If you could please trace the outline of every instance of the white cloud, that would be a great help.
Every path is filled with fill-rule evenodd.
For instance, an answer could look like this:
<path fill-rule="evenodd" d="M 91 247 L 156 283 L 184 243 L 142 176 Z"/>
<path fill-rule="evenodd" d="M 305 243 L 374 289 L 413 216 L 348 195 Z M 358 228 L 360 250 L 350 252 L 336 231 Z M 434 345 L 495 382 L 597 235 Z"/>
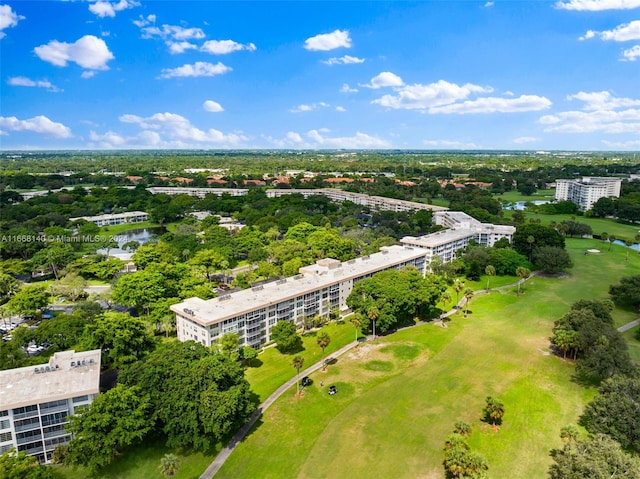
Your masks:
<path fill-rule="evenodd" d="M 167 41 L 166 44 L 168 46 L 170 54 L 179 54 L 183 53 L 187 50 L 194 50 L 198 48 L 197 45 L 191 43 L 186 41 L 175 42 L 173 41 Z"/>
<path fill-rule="evenodd" d="M 353 88 L 348 85 L 350 84 L 344 83 L 341 88 L 340 91 L 342 93 L 355 93 L 359 91 L 357 88 Z"/>
<path fill-rule="evenodd" d="M 640 149 L 640 140 L 632 140 L 624 142 L 615 142 L 604 140 L 601 142 L 606 145 L 609 149 L 616 150 L 636 150 Z"/>
<path fill-rule="evenodd" d="M 402 79 L 398 76 L 391 72 L 382 72 L 371 79 L 370 84 L 364 84 L 359 86 L 361 86 L 373 89 L 377 89 L 385 87 L 398 87 L 404 84 Z"/>
<path fill-rule="evenodd" d="M 632 108 L 640 106 L 640 100 L 625 98 L 616 98 L 608 92 L 594 92 L 590 93 L 580 92 L 567 98 L 571 100 L 578 100 L 585 103 L 582 111 L 567 111 L 543 116 L 538 120 L 540 124 L 545 125 L 545 132 L 586 133 L 600 132 L 616 134 L 623 133 L 634 133 L 640 135 L 640 108 Z"/>
<path fill-rule="evenodd" d="M 231 53 L 237 51 L 245 50 L 250 51 L 255 51 L 256 47 L 253 43 L 243 44 L 230 40 L 208 40 L 201 46 L 200 51 L 216 55 L 222 55 Z"/>
<path fill-rule="evenodd" d="M 206 100 L 203 104 L 203 108 L 205 111 L 212 112 L 220 112 L 224 111 L 224 109 L 219 103 L 212 100 Z"/>
<path fill-rule="evenodd" d="M 622 60 L 627 61 L 634 61 L 637 59 L 636 58 L 640 57 L 640 45 L 636 45 L 632 47 L 628 49 L 627 49 L 623 52 L 623 56 Z"/>
<path fill-rule="evenodd" d="M 434 114 L 442 113 L 447 114 L 467 114 L 490 113 L 508 113 L 530 111 L 537 111 L 549 108 L 552 103 L 547 98 L 534 95 L 522 95 L 516 98 L 486 97 L 429 108 L 429 113 Z"/>
<path fill-rule="evenodd" d="M 320 148 L 358 149 L 384 149 L 392 147 L 391 143 L 385 140 L 364 133 L 358 132 L 353 136 L 349 137 L 332 137 L 324 136 L 320 133 L 327 133 L 326 131 L 320 130 L 311 130 L 305 135 L 311 140 Z"/>
<path fill-rule="evenodd" d="M 305 40 L 304 47 L 305 49 L 313 51 L 327 51 L 343 47 L 346 48 L 351 48 L 351 39 L 348 30 L 336 30 L 331 33 L 325 34 L 320 34 Z"/>
<path fill-rule="evenodd" d="M 295 113 L 306 112 L 313 111 L 319 108 L 325 108 L 330 107 L 330 104 L 329 104 L 325 102 L 317 102 L 319 103 L 306 104 L 302 104 L 295 107 L 289 110 L 290 112 Z"/>
<path fill-rule="evenodd" d="M 45 88 L 52 92 L 58 92 L 63 91 L 57 87 L 46 80 L 35 81 L 30 79 L 26 77 L 11 77 L 7 82 L 9 85 L 16 86 L 32 87 Z"/>
<path fill-rule="evenodd" d="M 140 28 L 142 28 L 150 24 L 155 23 L 156 19 L 156 15 L 152 14 L 151 14 L 146 17 L 141 16 L 140 14 L 139 20 L 134 20 L 133 23 Z"/>
<path fill-rule="evenodd" d="M 224 74 L 232 70 L 233 69 L 220 62 L 216 64 L 205 62 L 197 62 L 193 64 L 188 64 L 172 69 L 163 69 L 160 78 L 185 77 L 206 77 Z"/>
<path fill-rule="evenodd" d="M 539 141 L 539 139 L 535 137 L 524 136 L 524 137 L 515 138 L 512 143 L 518 144 L 522 144 L 531 143 Z"/>
<path fill-rule="evenodd" d="M 39 58 L 54 65 L 64 67 L 69 62 L 73 62 L 86 69 L 93 70 L 108 70 L 107 62 L 115 58 L 103 40 L 91 35 L 86 35 L 72 43 L 60 42 L 56 40 L 52 40 L 47 44 L 36 47 L 34 51 Z"/>
<path fill-rule="evenodd" d="M 556 8 L 568 10 L 583 11 L 594 11 L 613 10 L 632 9 L 640 7 L 640 0 L 569 0 L 568 2 L 564 1 L 559 1 L 555 3 Z"/>
<path fill-rule="evenodd" d="M 585 35 L 579 38 L 581 40 L 591 39 L 597 36 L 606 41 L 611 40 L 621 42 L 635 40 L 640 40 L 640 20 L 635 20 L 628 23 L 619 25 L 613 29 L 599 32 L 591 30 L 587 31 Z"/>
<path fill-rule="evenodd" d="M 484 7 L 489 8 L 494 6 L 495 4 L 495 2 L 491 1 L 489 1 L 484 4 Z"/>
<path fill-rule="evenodd" d="M 218 130 L 211 128 L 206 131 L 193 126 L 187 118 L 177 114 L 167 112 L 158 113 L 146 118 L 135 115 L 127 114 L 120 116 L 119 120 L 124 123 L 136 124 L 144 130 L 144 138 L 162 140 L 154 144 L 161 146 L 187 147 L 193 145 L 210 144 L 220 146 L 236 146 L 247 140 L 245 136 L 239 133 L 226 134 Z"/>
<path fill-rule="evenodd" d="M 16 13 L 12 10 L 11 6 L 7 5 L 0 5 L 0 39 L 6 35 L 2 30 L 8 28 L 17 26 L 19 21 L 25 19 L 25 17 Z"/>
<path fill-rule="evenodd" d="M 89 5 L 89 10 L 93 13 L 99 17 L 115 17 L 116 12 L 135 7 L 140 5 L 139 3 L 133 0 L 121 0 L 117 3 L 113 3 L 106 1 L 102 0 L 98 0 L 98 1 Z"/>
<path fill-rule="evenodd" d="M 364 63 L 365 59 L 360 58 L 347 55 L 340 57 L 333 57 L 329 59 L 322 62 L 328 65 L 345 64 L 357 64 Z"/>
<path fill-rule="evenodd" d="M 609 91 L 591 92 L 583 92 L 581 91 L 575 94 L 567 96 L 567 100 L 578 100 L 584 102 L 585 104 L 582 109 L 590 111 L 614 110 L 619 108 L 623 108 L 636 106 L 640 106 L 640 100 L 628 98 L 620 98 L 614 97 Z"/>
<path fill-rule="evenodd" d="M 146 26 L 153 22 L 150 20 L 143 20 L 145 19 L 133 22 L 141 28 L 142 38 L 147 39 L 158 38 L 163 39 L 168 39 L 180 41 L 186 40 L 201 39 L 205 38 L 205 35 L 202 29 L 198 28 L 187 28 L 179 26 L 164 24 L 160 27 L 154 26 Z M 152 20 L 155 21 L 155 16 Z"/>
<path fill-rule="evenodd" d="M 475 143 L 469 142 L 463 142 L 455 140 L 426 140 L 422 142 L 426 146 L 435 148 L 450 149 L 477 149 L 482 148 Z"/>
<path fill-rule="evenodd" d="M 335 109 L 336 111 L 341 112 L 345 112 L 347 111 L 344 107 L 340 106 L 336 106 Z"/>
<path fill-rule="evenodd" d="M 373 101 L 372 103 L 391 108 L 398 109 L 407 109 L 426 110 L 440 106 L 449 105 L 467 98 L 474 93 L 487 93 L 493 91 L 492 88 L 484 87 L 467 83 L 461 86 L 444 80 L 439 80 L 438 82 L 425 85 L 419 84 L 407 85 L 396 89 L 396 94 L 387 94 Z"/>
<path fill-rule="evenodd" d="M 50 119 L 42 115 L 41 115 L 25 120 L 20 120 L 15 117 L 0 117 L 0 128 L 5 128 L 11 131 L 29 131 L 41 134 L 49 137 L 60 138 L 70 138 L 72 135 L 70 128 L 61 123 L 51 121 Z"/>

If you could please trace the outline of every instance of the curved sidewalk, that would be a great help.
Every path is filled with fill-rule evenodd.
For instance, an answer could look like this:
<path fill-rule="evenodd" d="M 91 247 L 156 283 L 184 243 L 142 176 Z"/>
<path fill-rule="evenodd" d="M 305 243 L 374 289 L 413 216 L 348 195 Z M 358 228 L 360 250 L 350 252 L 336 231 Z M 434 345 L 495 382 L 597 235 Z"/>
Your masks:
<path fill-rule="evenodd" d="M 242 426 L 218 454 L 214 460 L 207 468 L 200 477 L 200 479 L 212 479 L 233 451 L 244 438 L 265 410 L 276 401 L 279 397 L 297 382 L 298 374 L 275 390 L 262 404 L 260 404 L 247 423 Z M 351 349 L 356 346 L 359 342 L 354 341 L 328 355 L 326 361 L 331 358 L 340 356 Z M 314 364 L 301 372 L 301 376 L 303 377 L 316 371 L 322 367 L 322 361 Z"/>

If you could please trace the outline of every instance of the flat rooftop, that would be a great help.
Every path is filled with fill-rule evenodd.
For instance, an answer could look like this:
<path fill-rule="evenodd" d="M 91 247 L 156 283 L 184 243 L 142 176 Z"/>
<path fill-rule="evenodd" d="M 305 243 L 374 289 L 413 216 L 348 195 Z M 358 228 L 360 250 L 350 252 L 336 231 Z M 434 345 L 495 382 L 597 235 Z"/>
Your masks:
<path fill-rule="evenodd" d="M 426 251 L 420 248 L 395 245 L 382 248 L 380 252 L 340 263 L 336 260 L 324 259 L 315 264 L 301 268 L 301 274 L 256 286 L 252 288 L 207 300 L 194 297 L 171 306 L 171 310 L 205 326 L 209 326 L 239 315 L 288 300 L 322 288 L 367 274 L 376 272 L 426 255 Z"/>
<path fill-rule="evenodd" d="M 54 353 L 47 364 L 12 369 L 0 371 L 0 410 L 11 409 L 46 402 L 91 394 L 99 393 L 101 350 L 78 352 L 71 350 Z"/>
<path fill-rule="evenodd" d="M 473 237 L 476 233 L 473 229 L 463 228 L 458 229 L 450 229 L 444 230 L 418 237 L 408 236 L 401 239 L 402 244 L 406 244 L 415 245 L 419 247 L 428 248 L 432 248 L 467 238 Z"/>

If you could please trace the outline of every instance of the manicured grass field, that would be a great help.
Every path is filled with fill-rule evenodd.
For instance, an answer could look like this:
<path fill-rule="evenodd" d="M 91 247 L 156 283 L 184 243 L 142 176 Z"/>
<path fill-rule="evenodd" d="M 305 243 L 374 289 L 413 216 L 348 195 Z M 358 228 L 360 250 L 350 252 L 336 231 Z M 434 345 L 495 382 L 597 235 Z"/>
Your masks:
<path fill-rule="evenodd" d="M 469 445 L 488 459 L 491 477 L 545 477 L 550 460 L 548 450 L 560 446 L 559 429 L 569 423 L 575 423 L 584 405 L 596 392 L 572 382 L 573 364 L 549 354 L 549 337 L 554 320 L 566 312 L 571 304 L 580 299 L 605 299 L 609 284 L 618 282 L 622 275 L 640 274 L 640 257 L 636 255 L 625 262 L 625 248 L 614 246 L 611 251 L 585 256 L 583 251 L 599 246 L 598 240 L 567 239 L 567 247 L 576 264 L 568 278 L 532 278 L 519 298 L 510 290 L 477 295 L 471 300 L 469 318 L 455 315 L 446 329 L 430 324 L 404 330 L 361 346 L 341 358 L 325 372 L 312 375 L 314 382 L 298 400 L 291 390 L 267 410 L 261 422 L 233 454 L 216 477 L 227 478 L 249 477 L 274 478 L 302 477 L 331 478 L 442 477 L 442 447 L 455 422 L 461 418 L 474 426 Z M 505 422 L 498 432 L 493 431 L 480 422 L 482 408 L 487 395 L 499 397 L 506 406 Z M 615 311 L 616 321 L 626 320 L 630 313 Z M 326 386 L 337 385 L 338 394 L 329 397 Z"/>
<path fill-rule="evenodd" d="M 509 202 L 507 203 L 512 203 L 520 201 L 552 200 L 555 198 L 555 189 L 548 189 L 544 190 L 537 190 L 534 195 L 523 195 L 519 192 L 514 190 L 503 193 L 504 194 L 494 195 L 494 197 L 502 203 Z"/>

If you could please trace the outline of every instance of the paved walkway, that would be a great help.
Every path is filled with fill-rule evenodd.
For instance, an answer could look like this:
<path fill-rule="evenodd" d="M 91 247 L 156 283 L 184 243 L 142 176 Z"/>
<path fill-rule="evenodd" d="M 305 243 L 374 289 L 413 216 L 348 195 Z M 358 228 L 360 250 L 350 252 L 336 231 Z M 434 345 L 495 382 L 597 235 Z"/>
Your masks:
<path fill-rule="evenodd" d="M 295 376 L 281 386 L 264 401 L 255 411 L 247 423 L 242 426 L 220 452 L 200 477 L 200 479 L 212 479 L 236 447 L 244 438 L 265 410 L 271 405 L 284 393 L 296 383 L 298 376 Z M 326 361 L 339 356 L 345 353 L 360 343 L 354 341 L 327 356 Z M 301 372 L 299 376 L 304 377 L 316 371 L 322 367 L 322 361 L 319 361 Z"/>
<path fill-rule="evenodd" d="M 622 333 L 636 326 L 640 325 L 640 318 L 637 319 L 619 327 L 617 330 Z"/>

